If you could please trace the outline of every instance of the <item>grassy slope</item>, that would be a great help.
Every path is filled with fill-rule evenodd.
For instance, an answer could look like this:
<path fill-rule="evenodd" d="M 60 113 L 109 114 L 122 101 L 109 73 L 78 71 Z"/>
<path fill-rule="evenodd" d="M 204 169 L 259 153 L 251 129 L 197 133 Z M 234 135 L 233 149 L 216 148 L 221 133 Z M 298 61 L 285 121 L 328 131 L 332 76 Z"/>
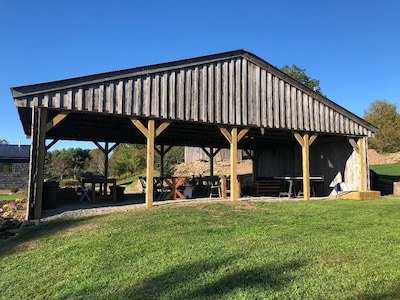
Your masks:
<path fill-rule="evenodd" d="M 279 203 L 243 202 L 238 205 L 215 203 L 190 206 L 178 206 L 51 222 L 24 232 L 16 238 L 0 242 L 0 263 L 2 267 L 2 278 L 0 288 L 2 299 L 230 299 L 358 299 L 389 299 L 400 298 L 400 258 L 398 254 L 400 249 L 399 215 L 400 203 L 398 199 L 381 199 L 366 201 L 319 201 L 299 202 L 291 201 Z"/>
<path fill-rule="evenodd" d="M 370 167 L 373 171 L 380 175 L 381 178 L 386 179 L 396 180 L 396 181 L 400 180 L 400 163 L 394 163 L 392 164 L 372 165 Z"/>

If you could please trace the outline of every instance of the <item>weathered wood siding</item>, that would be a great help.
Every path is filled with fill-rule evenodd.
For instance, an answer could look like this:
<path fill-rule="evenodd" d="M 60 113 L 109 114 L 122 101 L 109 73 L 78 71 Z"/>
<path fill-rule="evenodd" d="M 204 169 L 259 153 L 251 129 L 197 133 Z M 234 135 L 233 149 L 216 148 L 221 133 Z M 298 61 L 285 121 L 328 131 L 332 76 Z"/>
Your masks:
<path fill-rule="evenodd" d="M 168 67 L 133 69 L 131 73 L 125 73 L 119 76 L 113 73 L 86 80 L 73 80 L 59 85 L 52 83 L 49 89 L 45 84 L 38 87 L 35 92 L 27 93 L 15 88 L 13 93 L 16 107 L 31 107 L 38 106 L 77 111 L 90 111 L 110 114 L 212 123 L 242 126 L 249 126 L 361 136 L 372 136 L 372 132 L 359 118 L 322 96 L 309 90 L 275 68 L 248 53 L 242 55 L 201 61 Z"/>
<path fill-rule="evenodd" d="M 324 182 L 319 184 L 315 185 L 317 195 L 322 195 L 327 196 L 331 194 L 335 194 L 333 187 L 336 183 L 345 182 L 347 186 L 350 190 L 358 190 L 358 170 L 357 155 L 347 139 L 344 138 L 340 141 L 336 139 L 331 141 L 328 139 L 324 142 L 320 143 L 316 141 L 310 148 L 310 176 L 324 176 Z M 302 176 L 301 161 L 301 150 L 299 146 L 295 144 L 292 146 L 276 146 L 272 145 L 260 150 L 256 156 L 255 164 L 256 165 L 254 177 L 298 176 Z"/>

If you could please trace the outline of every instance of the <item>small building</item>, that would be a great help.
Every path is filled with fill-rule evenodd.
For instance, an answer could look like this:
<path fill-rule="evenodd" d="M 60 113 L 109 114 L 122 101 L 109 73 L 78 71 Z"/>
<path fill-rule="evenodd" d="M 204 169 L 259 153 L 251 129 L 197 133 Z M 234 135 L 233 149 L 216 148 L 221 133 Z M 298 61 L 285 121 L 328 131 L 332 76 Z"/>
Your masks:
<path fill-rule="evenodd" d="M 15 188 L 26 188 L 28 183 L 29 168 L 30 152 L 30 145 L 16 145 L 0 144 L 0 189 L 5 190 Z"/>

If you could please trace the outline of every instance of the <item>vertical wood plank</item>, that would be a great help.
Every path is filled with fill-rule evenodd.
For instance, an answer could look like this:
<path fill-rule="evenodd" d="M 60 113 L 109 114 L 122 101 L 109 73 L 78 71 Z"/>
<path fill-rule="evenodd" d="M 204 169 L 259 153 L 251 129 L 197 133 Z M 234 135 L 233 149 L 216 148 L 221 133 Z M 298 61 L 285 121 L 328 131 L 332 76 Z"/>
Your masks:
<path fill-rule="evenodd" d="M 260 89 L 261 115 L 261 119 L 260 124 L 263 128 L 267 126 L 267 73 L 265 69 L 261 69 L 260 79 L 260 83 L 261 89 Z"/>
<path fill-rule="evenodd" d="M 160 117 L 160 78 L 159 74 L 154 74 L 151 79 L 152 84 L 151 85 L 151 116 L 158 117 Z"/>
<path fill-rule="evenodd" d="M 236 74 L 235 75 L 235 84 L 236 88 L 235 93 L 235 100 L 234 100 L 236 104 L 235 109 L 235 120 L 238 124 L 242 122 L 242 113 L 241 115 L 242 110 L 241 109 L 243 101 L 244 101 L 242 92 L 243 88 L 242 75 L 243 75 L 242 70 L 242 61 L 241 59 L 237 59 L 235 65 Z"/>
<path fill-rule="evenodd" d="M 260 124 L 260 113 L 261 109 L 260 90 L 260 67 L 254 64 L 252 64 L 251 78 L 250 79 L 252 83 L 251 86 L 251 100 L 252 106 L 249 110 L 249 115 L 252 120 L 251 120 L 250 124 Z"/>
<path fill-rule="evenodd" d="M 132 114 L 133 104 L 133 81 L 134 80 L 131 79 L 127 80 L 124 86 L 125 90 L 124 94 L 125 96 L 125 104 L 124 111 L 126 115 L 130 115 Z"/>
<path fill-rule="evenodd" d="M 319 103 L 318 101 L 314 101 L 314 127 L 316 131 L 320 131 L 321 130 L 320 121 L 320 108 Z"/>
<path fill-rule="evenodd" d="M 115 96 L 115 113 L 119 114 L 123 114 L 124 112 L 125 105 L 124 88 L 124 82 L 125 81 L 121 80 L 117 83 L 116 87 Z"/>
<path fill-rule="evenodd" d="M 176 108 L 175 110 L 176 104 L 176 100 L 177 102 L 176 95 L 176 73 L 175 71 L 171 71 L 169 78 L 169 93 L 168 100 L 169 114 L 169 118 L 170 118 L 174 119 L 176 116 Z"/>
<path fill-rule="evenodd" d="M 305 93 L 303 93 L 302 98 L 303 114 L 303 128 L 307 131 L 311 130 L 310 129 L 309 118 L 310 118 L 308 98 L 309 98 L 307 94 Z"/>
<path fill-rule="evenodd" d="M 297 112 L 296 114 L 297 108 L 297 101 L 298 101 L 296 97 L 297 94 L 296 89 L 295 87 L 291 86 L 291 117 L 292 129 L 298 129 L 298 125 Z"/>
<path fill-rule="evenodd" d="M 192 77 L 192 84 L 191 97 L 192 101 L 190 102 L 192 103 L 191 110 L 192 111 L 191 118 L 192 120 L 197 121 L 199 120 L 199 111 L 198 113 L 199 105 L 199 67 L 195 67 L 193 70 Z"/>
<path fill-rule="evenodd" d="M 199 120 L 203 122 L 207 120 L 208 107 L 207 103 L 208 91 L 207 85 L 208 81 L 208 70 L 206 65 L 203 65 L 200 71 L 200 95 Z"/>
<path fill-rule="evenodd" d="M 230 124 L 235 124 L 235 113 L 236 113 L 235 109 L 236 107 L 235 103 L 236 99 L 236 94 L 235 83 L 236 73 L 235 66 L 236 62 L 235 60 L 231 60 L 229 64 L 228 76 L 229 80 L 229 86 L 228 105 L 228 109 L 229 113 L 227 123 Z"/>
<path fill-rule="evenodd" d="M 248 112 L 247 110 L 248 104 L 248 62 L 246 59 L 243 59 L 242 64 L 242 94 L 241 99 L 242 97 L 241 108 L 241 119 L 243 124 L 247 125 L 248 123 Z"/>
<path fill-rule="evenodd" d="M 284 81 L 280 79 L 279 82 L 279 110 L 280 118 L 279 127 L 281 128 L 285 128 L 285 108 L 286 110 L 285 103 L 285 83 Z"/>
<path fill-rule="evenodd" d="M 208 106 L 207 122 L 214 122 L 215 118 L 214 113 L 215 100 L 214 95 L 215 86 L 214 85 L 214 65 L 209 63 L 208 68 L 208 86 L 207 84 L 208 91 L 207 108 Z"/>
<path fill-rule="evenodd" d="M 133 101 L 133 115 L 140 115 L 143 113 L 142 98 L 142 78 L 136 78 L 134 82 Z"/>
<path fill-rule="evenodd" d="M 222 62 L 221 79 L 221 106 L 220 104 L 221 112 L 221 122 L 225 124 L 229 123 L 229 97 L 228 99 L 229 93 L 229 79 L 228 68 L 229 66 L 227 61 Z"/>
<path fill-rule="evenodd" d="M 161 76 L 161 93 L 160 98 L 161 96 L 160 103 L 160 117 L 163 118 L 168 118 L 168 73 L 164 72 Z"/>
<path fill-rule="evenodd" d="M 192 93 L 192 71 L 189 67 L 187 70 L 186 68 L 185 75 L 183 84 L 184 94 L 184 104 L 183 111 L 182 109 L 183 114 L 182 118 L 185 120 L 191 120 L 192 118 L 192 104 L 193 106 L 192 100 L 193 102 Z"/>
<path fill-rule="evenodd" d="M 142 101 L 143 111 L 143 115 L 148 116 L 152 115 L 151 114 L 151 76 L 147 75 L 143 80 L 142 93 Z"/>
<path fill-rule="evenodd" d="M 278 128 L 279 128 L 280 124 L 279 122 L 280 120 L 280 114 L 279 109 L 280 111 L 279 102 L 279 82 L 277 77 L 275 75 L 273 78 L 273 127 Z"/>
<path fill-rule="evenodd" d="M 220 62 L 218 62 L 215 67 L 215 77 L 214 81 L 215 95 L 215 104 L 214 109 L 215 111 L 214 118 L 213 122 L 221 123 L 221 113 L 222 93 L 222 66 Z"/>
<path fill-rule="evenodd" d="M 285 83 L 285 103 L 284 107 L 286 115 L 286 127 L 287 129 L 291 129 L 293 128 L 291 118 L 291 88 L 289 84 L 287 83 Z"/>
<path fill-rule="evenodd" d="M 273 88 L 272 75 L 269 71 L 267 74 L 267 118 L 267 126 L 271 128 L 273 127 Z"/>
<path fill-rule="evenodd" d="M 311 131 L 315 131 L 314 114 L 314 105 L 315 99 L 314 99 L 310 96 L 308 97 L 309 117 L 309 123 L 310 129 Z"/>

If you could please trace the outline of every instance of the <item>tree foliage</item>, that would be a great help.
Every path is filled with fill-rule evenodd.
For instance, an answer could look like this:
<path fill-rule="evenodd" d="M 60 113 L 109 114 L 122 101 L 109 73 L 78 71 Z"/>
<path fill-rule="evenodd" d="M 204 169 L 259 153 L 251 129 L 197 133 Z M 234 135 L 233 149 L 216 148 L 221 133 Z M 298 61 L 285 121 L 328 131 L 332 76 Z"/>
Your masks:
<path fill-rule="evenodd" d="M 364 113 L 364 119 L 378 128 L 374 138 L 369 138 L 369 147 L 376 150 L 377 152 L 384 153 L 396 152 L 400 151 L 400 117 L 397 111 L 397 106 L 394 104 L 392 104 L 385 100 L 375 100 Z"/>
<path fill-rule="evenodd" d="M 146 149 L 144 145 L 120 144 L 113 151 L 109 161 L 109 168 L 111 176 L 128 176 L 137 173 L 142 172 L 146 167 Z"/>
<path fill-rule="evenodd" d="M 125 177 L 136 174 L 144 173 L 146 168 L 146 149 L 145 145 L 119 144 L 114 150 L 110 158 L 110 173 L 112 176 Z M 175 169 L 176 164 L 183 162 L 184 158 L 184 152 L 183 147 L 174 147 L 164 156 L 164 169 L 165 175 L 172 175 Z M 161 161 L 160 156 L 156 152 L 155 157 L 155 170 L 160 172 L 161 166 Z"/>
<path fill-rule="evenodd" d="M 8 141 L 4 139 L 0 139 L 0 145 L 3 145 L 8 144 Z"/>
<path fill-rule="evenodd" d="M 78 179 L 88 174 L 87 167 L 89 163 L 90 159 L 89 150 L 84 150 L 80 148 L 70 148 L 68 149 L 56 150 L 47 153 L 46 158 L 45 171 L 46 177 L 61 180 L 67 178 L 71 178 Z"/>
<path fill-rule="evenodd" d="M 311 89 L 316 92 L 321 93 L 321 90 L 319 84 L 319 80 L 310 78 L 306 73 L 306 69 L 303 69 L 294 64 L 291 66 L 286 65 L 281 68 L 281 70 L 285 73 Z"/>

